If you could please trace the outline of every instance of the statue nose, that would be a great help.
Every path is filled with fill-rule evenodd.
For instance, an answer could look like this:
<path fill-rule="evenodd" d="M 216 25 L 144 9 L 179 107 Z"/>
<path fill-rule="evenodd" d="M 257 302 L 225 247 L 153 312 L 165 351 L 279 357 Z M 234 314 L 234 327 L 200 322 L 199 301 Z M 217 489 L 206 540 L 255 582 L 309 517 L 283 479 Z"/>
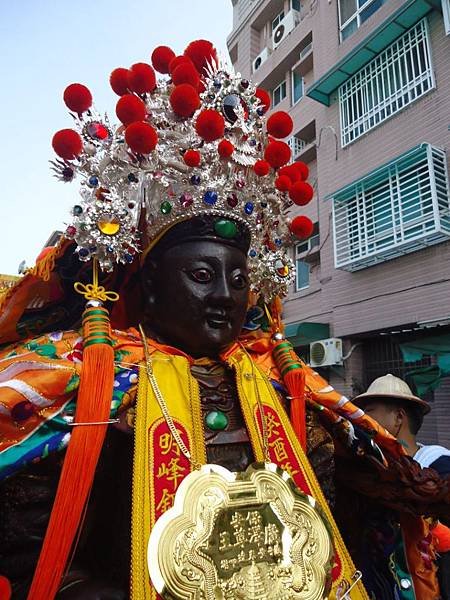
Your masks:
<path fill-rule="evenodd" d="M 215 285 L 213 289 L 210 294 L 210 299 L 213 303 L 222 305 L 227 306 L 231 306 L 234 302 L 232 291 L 231 287 L 225 275 L 224 275 L 216 279 Z"/>

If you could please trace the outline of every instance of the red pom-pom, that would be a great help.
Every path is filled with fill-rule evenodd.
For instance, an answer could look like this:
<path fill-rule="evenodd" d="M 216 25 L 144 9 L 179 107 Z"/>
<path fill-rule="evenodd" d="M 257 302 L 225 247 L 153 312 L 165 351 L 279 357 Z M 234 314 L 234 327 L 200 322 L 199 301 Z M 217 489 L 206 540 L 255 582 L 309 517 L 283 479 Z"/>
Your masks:
<path fill-rule="evenodd" d="M 69 109 L 79 114 L 80 114 L 88 110 L 92 104 L 92 95 L 88 88 L 82 84 L 74 83 L 65 88 L 63 96 L 64 102 Z"/>
<path fill-rule="evenodd" d="M 190 63 L 186 62 L 178 65 L 172 72 L 172 80 L 175 85 L 186 83 L 191 85 L 197 89 L 200 81 L 200 78 L 198 73 L 194 66 Z"/>
<path fill-rule="evenodd" d="M 311 236 L 313 232 L 314 226 L 313 222 L 308 217 L 304 216 L 298 216 L 293 219 L 289 227 L 292 234 L 301 240 L 305 240 Z"/>
<path fill-rule="evenodd" d="M 156 130 L 149 124 L 145 122 L 133 122 L 125 129 L 125 141 L 133 152 L 141 154 L 147 154 L 154 150 L 158 141 L 158 136 Z"/>
<path fill-rule="evenodd" d="M 170 71 L 169 66 L 172 59 L 175 58 L 175 54 L 172 49 L 166 46 L 159 46 L 155 48 L 151 56 L 152 65 L 157 71 L 163 74 L 168 74 Z"/>
<path fill-rule="evenodd" d="M 286 164 L 290 159 L 291 151 L 289 147 L 285 142 L 279 141 L 271 141 L 267 146 L 265 152 L 264 157 L 274 169 L 282 166 Z"/>
<path fill-rule="evenodd" d="M 12 588 L 9 579 L 8 579 L 4 576 L 0 575 L 0 599 L 3 600 L 10 600 L 10 599 L 12 595 Z"/>
<path fill-rule="evenodd" d="M 188 56 L 192 61 L 200 74 L 203 74 L 206 66 L 211 64 L 217 65 L 218 61 L 216 50 L 211 42 L 204 40 L 197 40 L 190 43 L 184 51 L 184 55 Z"/>
<path fill-rule="evenodd" d="M 308 204 L 313 197 L 314 191 L 312 187 L 309 183 L 302 181 L 298 181 L 294 183 L 289 191 L 289 196 L 292 201 L 297 205 L 302 206 Z"/>
<path fill-rule="evenodd" d="M 169 66 L 169 72 L 172 74 L 176 68 L 182 64 L 189 64 L 193 66 L 194 66 L 192 61 L 188 56 L 181 55 L 177 56 L 176 56 L 170 61 Z"/>
<path fill-rule="evenodd" d="M 265 160 L 257 160 L 253 167 L 254 172 L 259 176 L 265 176 L 269 173 L 270 169 L 270 164 Z"/>
<path fill-rule="evenodd" d="M 282 192 L 286 192 L 290 190 L 292 183 L 291 179 L 286 175 L 279 175 L 275 181 L 275 186 L 278 190 Z"/>
<path fill-rule="evenodd" d="M 270 96 L 268 92 L 261 88 L 257 88 L 255 92 L 255 96 L 259 99 L 261 103 L 260 105 L 263 110 L 263 113 L 266 113 L 268 109 L 269 110 L 271 103 L 271 101 Z"/>
<path fill-rule="evenodd" d="M 192 167 L 197 167 L 199 166 L 201 161 L 201 157 L 200 152 L 196 150 L 190 149 L 185 152 L 183 156 L 184 161 L 187 166 Z"/>
<path fill-rule="evenodd" d="M 297 181 L 301 180 L 299 169 L 298 171 L 292 164 L 283 167 L 279 169 L 278 174 L 279 175 L 284 175 L 289 177 L 292 183 L 294 183 Z"/>
<path fill-rule="evenodd" d="M 126 94 L 119 99 L 116 105 L 116 115 L 123 124 L 127 125 L 135 121 L 143 121 L 146 116 L 146 108 L 144 102 L 139 98 L 131 94 Z"/>
<path fill-rule="evenodd" d="M 196 121 L 195 128 L 198 135 L 207 142 L 211 142 L 224 136 L 225 123 L 224 119 L 220 113 L 212 109 L 206 109 L 199 114 Z"/>
<path fill-rule="evenodd" d="M 291 166 L 299 175 L 300 179 L 304 181 L 308 178 L 309 174 L 309 169 L 307 165 L 303 162 L 301 161 L 297 161 L 299 162 L 294 162 Z"/>
<path fill-rule="evenodd" d="M 139 94 L 143 94 L 151 92 L 156 88 L 156 77 L 154 69 L 149 65 L 145 63 L 136 63 L 130 67 L 128 76 L 129 88 L 133 91 Z"/>
<path fill-rule="evenodd" d="M 232 154 L 234 151 L 234 146 L 230 141 L 223 139 L 218 145 L 218 152 L 221 158 L 229 158 Z"/>
<path fill-rule="evenodd" d="M 117 95 L 122 96 L 126 94 L 130 91 L 129 86 L 128 80 L 129 70 L 125 68 L 120 67 L 113 70 L 110 76 L 110 84 L 113 90 Z"/>
<path fill-rule="evenodd" d="M 82 139 L 78 133 L 71 129 L 63 129 L 54 134 L 52 141 L 52 147 L 57 155 L 66 160 L 70 160 L 81 154 L 83 147 Z"/>
<path fill-rule="evenodd" d="M 276 138 L 285 138 L 292 132 L 293 128 L 293 120 L 287 112 L 283 111 L 277 111 L 270 116 L 267 121 L 267 132 L 271 135 Z"/>
<path fill-rule="evenodd" d="M 174 111 L 178 116 L 185 117 L 189 117 L 200 107 L 200 98 L 196 89 L 188 84 L 181 84 L 174 88 L 170 96 L 170 103 Z"/>

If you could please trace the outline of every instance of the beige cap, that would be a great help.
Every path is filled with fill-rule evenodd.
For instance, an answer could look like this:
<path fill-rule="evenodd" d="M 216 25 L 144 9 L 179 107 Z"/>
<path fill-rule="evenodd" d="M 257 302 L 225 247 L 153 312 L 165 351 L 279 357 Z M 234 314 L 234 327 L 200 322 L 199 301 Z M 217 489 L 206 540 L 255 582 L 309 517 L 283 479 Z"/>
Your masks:
<path fill-rule="evenodd" d="M 387 375 L 379 377 L 372 382 L 366 392 L 359 395 L 352 399 L 353 403 L 359 406 L 371 399 L 378 398 L 388 398 L 404 400 L 413 402 L 417 407 L 419 405 L 425 415 L 431 410 L 429 404 L 413 394 L 407 383 L 401 379 L 388 373 Z"/>

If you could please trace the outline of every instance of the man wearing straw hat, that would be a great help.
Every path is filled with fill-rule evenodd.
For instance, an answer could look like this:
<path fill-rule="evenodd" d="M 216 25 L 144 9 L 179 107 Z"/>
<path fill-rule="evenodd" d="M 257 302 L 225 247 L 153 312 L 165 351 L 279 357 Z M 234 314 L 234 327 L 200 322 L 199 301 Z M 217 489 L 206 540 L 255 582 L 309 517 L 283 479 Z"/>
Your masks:
<path fill-rule="evenodd" d="M 419 463 L 422 468 L 431 468 L 438 472 L 442 477 L 448 477 L 450 473 L 450 451 L 441 445 L 424 445 L 418 442 L 416 437 L 422 425 L 424 416 L 431 411 L 429 404 L 413 394 L 407 383 L 401 379 L 391 374 L 387 374 L 374 380 L 366 391 L 353 399 L 354 403 L 364 409 L 365 413 L 372 417 L 400 442 L 409 456 Z M 441 555 L 439 562 L 439 575 L 442 597 L 446 599 L 450 598 L 450 529 L 439 523 L 433 532 L 437 540 L 436 547 Z"/>

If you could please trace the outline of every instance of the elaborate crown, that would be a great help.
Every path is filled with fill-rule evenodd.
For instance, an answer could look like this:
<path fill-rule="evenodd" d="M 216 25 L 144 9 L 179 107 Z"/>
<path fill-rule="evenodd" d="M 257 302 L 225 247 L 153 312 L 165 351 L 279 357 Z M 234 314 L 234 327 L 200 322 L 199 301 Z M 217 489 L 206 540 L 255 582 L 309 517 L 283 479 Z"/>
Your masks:
<path fill-rule="evenodd" d="M 177 57 L 168 47 L 158 47 L 152 54 L 153 68 L 167 76 L 157 81 L 152 65 L 137 63 L 129 69 L 115 69 L 110 76 L 111 87 L 120 97 L 115 111 L 122 125 L 114 127 L 92 108 L 92 97 L 88 89 L 80 84 L 68 85 L 63 97 L 75 120 L 75 128 L 57 132 L 51 143 L 60 158 L 52 162 L 57 178 L 69 182 L 78 174 L 81 179 L 81 201 L 72 209 L 73 221 L 64 234 L 76 241 L 78 257 L 85 262 L 95 257 L 102 269 L 111 270 L 116 262 L 132 262 L 136 256 L 151 247 L 171 225 L 195 216 L 208 214 L 217 216 L 215 230 L 219 237 L 231 239 L 235 234 L 237 221 L 250 229 L 249 269 L 252 289 L 269 301 L 277 295 L 284 296 L 293 277 L 293 266 L 286 250 L 295 238 L 306 239 L 312 233 L 312 223 L 306 216 L 287 218 L 291 204 L 304 205 L 312 199 L 313 189 L 306 181 L 309 168 L 303 163 L 288 164 L 291 158 L 290 147 L 280 139 L 291 134 L 293 123 L 288 113 L 277 111 L 266 121 L 264 114 L 271 104 L 268 94 L 220 63 L 212 44 L 199 39 L 187 47 L 183 55 Z"/>

